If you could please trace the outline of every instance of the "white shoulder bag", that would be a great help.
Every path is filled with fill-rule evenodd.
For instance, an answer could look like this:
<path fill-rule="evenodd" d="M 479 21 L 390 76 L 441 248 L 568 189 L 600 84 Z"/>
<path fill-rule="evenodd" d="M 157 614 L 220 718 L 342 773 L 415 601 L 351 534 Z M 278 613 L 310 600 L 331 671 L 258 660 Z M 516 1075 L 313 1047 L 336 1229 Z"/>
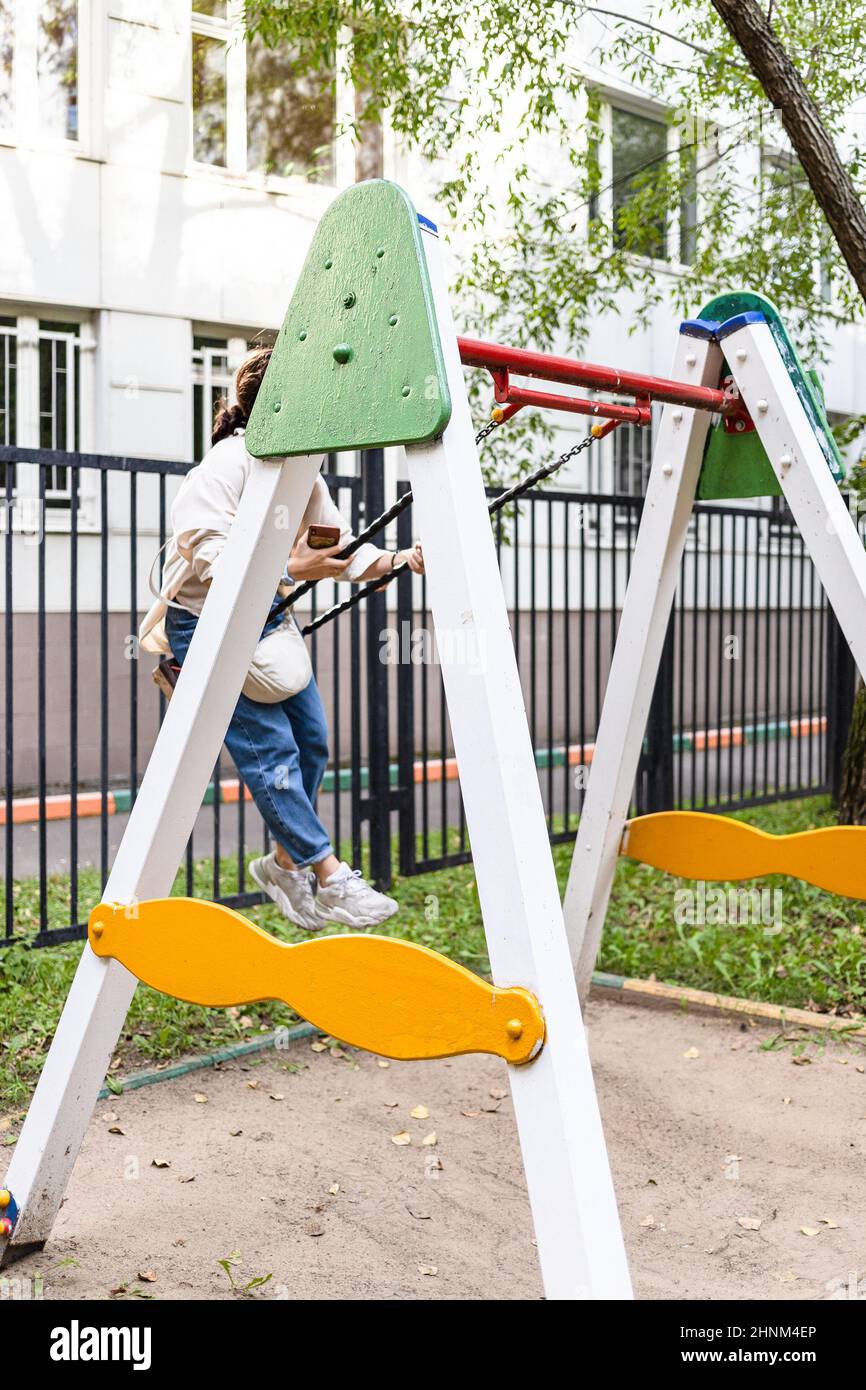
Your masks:
<path fill-rule="evenodd" d="M 270 704 L 278 703 L 299 693 L 307 687 L 313 675 L 309 652 L 293 615 L 287 610 L 278 626 L 258 641 L 241 692 L 253 701 Z M 149 576 L 150 592 L 168 607 L 184 610 L 183 606 L 165 597 L 153 586 L 153 570 L 165 546 L 156 555 Z"/>

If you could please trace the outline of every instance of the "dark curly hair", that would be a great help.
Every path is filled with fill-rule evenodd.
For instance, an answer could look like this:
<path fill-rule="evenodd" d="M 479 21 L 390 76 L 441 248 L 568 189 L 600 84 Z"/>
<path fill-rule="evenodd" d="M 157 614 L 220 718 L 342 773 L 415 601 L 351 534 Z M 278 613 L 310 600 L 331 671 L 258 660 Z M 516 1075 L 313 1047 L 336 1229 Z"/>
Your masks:
<path fill-rule="evenodd" d="M 246 425 L 273 351 L 269 346 L 254 350 L 239 366 L 235 379 L 235 391 L 238 402 L 230 407 L 224 399 L 217 402 L 212 434 L 212 446 L 232 435 L 235 430 Z"/>

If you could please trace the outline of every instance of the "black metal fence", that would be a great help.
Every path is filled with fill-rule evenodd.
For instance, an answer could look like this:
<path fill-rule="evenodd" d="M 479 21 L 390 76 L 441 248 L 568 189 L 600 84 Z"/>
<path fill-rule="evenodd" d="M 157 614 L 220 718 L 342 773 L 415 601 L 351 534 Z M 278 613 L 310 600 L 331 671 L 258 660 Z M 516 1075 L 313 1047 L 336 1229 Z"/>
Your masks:
<path fill-rule="evenodd" d="M 134 635 L 147 599 L 146 571 L 166 539 L 172 482 L 191 465 L 78 454 L 61 455 L 70 482 L 66 510 L 43 505 L 59 461 L 57 452 L 0 448 L 0 483 L 5 477 L 3 764 L 5 942 L 22 935 L 39 944 L 81 937 L 88 909 L 97 901 L 165 707 L 150 678 L 154 660 L 139 655 Z M 791 518 L 781 512 L 703 505 L 695 510 L 633 798 L 639 811 L 686 805 L 719 811 L 832 789 L 847 728 L 855 679 L 851 659 Z M 377 882 L 389 884 L 395 860 L 403 875 L 468 861 L 470 850 L 423 579 L 407 576 L 311 637 L 313 661 L 330 724 L 332 760 L 319 810 L 341 852 Z M 496 516 L 495 535 L 552 842 L 574 837 L 643 503 L 641 497 L 546 490 L 526 495 L 517 509 Z M 223 752 L 185 854 L 185 892 L 241 906 L 256 902 L 246 863 L 268 840 L 262 823 Z M 382 451 L 370 452 L 358 476 L 331 472 L 326 479 L 355 530 L 385 507 Z M 412 537 L 411 510 L 399 517 L 391 542 L 404 547 Z M 320 584 L 313 598 L 313 615 L 336 601 L 336 586 Z"/>

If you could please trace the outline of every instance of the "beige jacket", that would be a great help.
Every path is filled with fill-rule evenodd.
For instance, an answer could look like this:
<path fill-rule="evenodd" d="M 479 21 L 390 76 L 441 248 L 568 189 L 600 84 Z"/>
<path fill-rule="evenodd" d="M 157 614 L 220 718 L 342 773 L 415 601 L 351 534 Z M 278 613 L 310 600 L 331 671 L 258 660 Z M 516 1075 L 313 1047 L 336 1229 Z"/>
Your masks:
<path fill-rule="evenodd" d="M 253 461 L 245 448 L 244 430 L 237 430 L 232 436 L 217 443 L 185 477 L 171 508 L 172 535 L 166 547 L 163 575 L 159 595 L 139 627 L 139 642 L 144 651 L 163 653 L 171 651 L 165 635 L 164 619 L 170 602 L 195 613 L 200 613 L 230 530 Z M 318 475 L 298 532 L 301 537 L 311 523 L 339 525 L 341 547 L 353 540 L 352 530 L 334 503 L 323 479 Z M 341 578 L 357 582 L 384 551 L 367 542 L 352 557 Z M 281 576 L 276 573 L 273 586 L 276 592 Z"/>

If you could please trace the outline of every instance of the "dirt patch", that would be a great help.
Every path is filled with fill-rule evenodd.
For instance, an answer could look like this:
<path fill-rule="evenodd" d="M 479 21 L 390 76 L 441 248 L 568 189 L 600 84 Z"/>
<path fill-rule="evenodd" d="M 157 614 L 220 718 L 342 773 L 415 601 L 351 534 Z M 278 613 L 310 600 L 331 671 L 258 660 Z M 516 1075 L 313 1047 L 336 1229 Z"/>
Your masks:
<path fill-rule="evenodd" d="M 104 1298 L 122 1286 L 163 1299 L 237 1298 L 218 1260 L 229 1258 L 237 1286 L 272 1275 L 252 1296 L 295 1299 L 538 1299 L 541 1288 L 504 1064 L 482 1058 L 383 1066 L 367 1054 L 316 1052 L 308 1040 L 265 1059 L 150 1087 L 100 1104 L 51 1240 L 43 1253 L 20 1262 L 9 1275 L 43 1274 L 46 1298 Z M 594 1002 L 588 1020 L 595 1071 L 636 1293 L 647 1299 L 828 1299 L 866 1276 L 866 1057 L 862 1045 L 816 1040 L 807 1048 L 811 1063 L 794 1064 L 795 1049 L 761 1050 L 774 1030 L 745 1022 Z"/>

